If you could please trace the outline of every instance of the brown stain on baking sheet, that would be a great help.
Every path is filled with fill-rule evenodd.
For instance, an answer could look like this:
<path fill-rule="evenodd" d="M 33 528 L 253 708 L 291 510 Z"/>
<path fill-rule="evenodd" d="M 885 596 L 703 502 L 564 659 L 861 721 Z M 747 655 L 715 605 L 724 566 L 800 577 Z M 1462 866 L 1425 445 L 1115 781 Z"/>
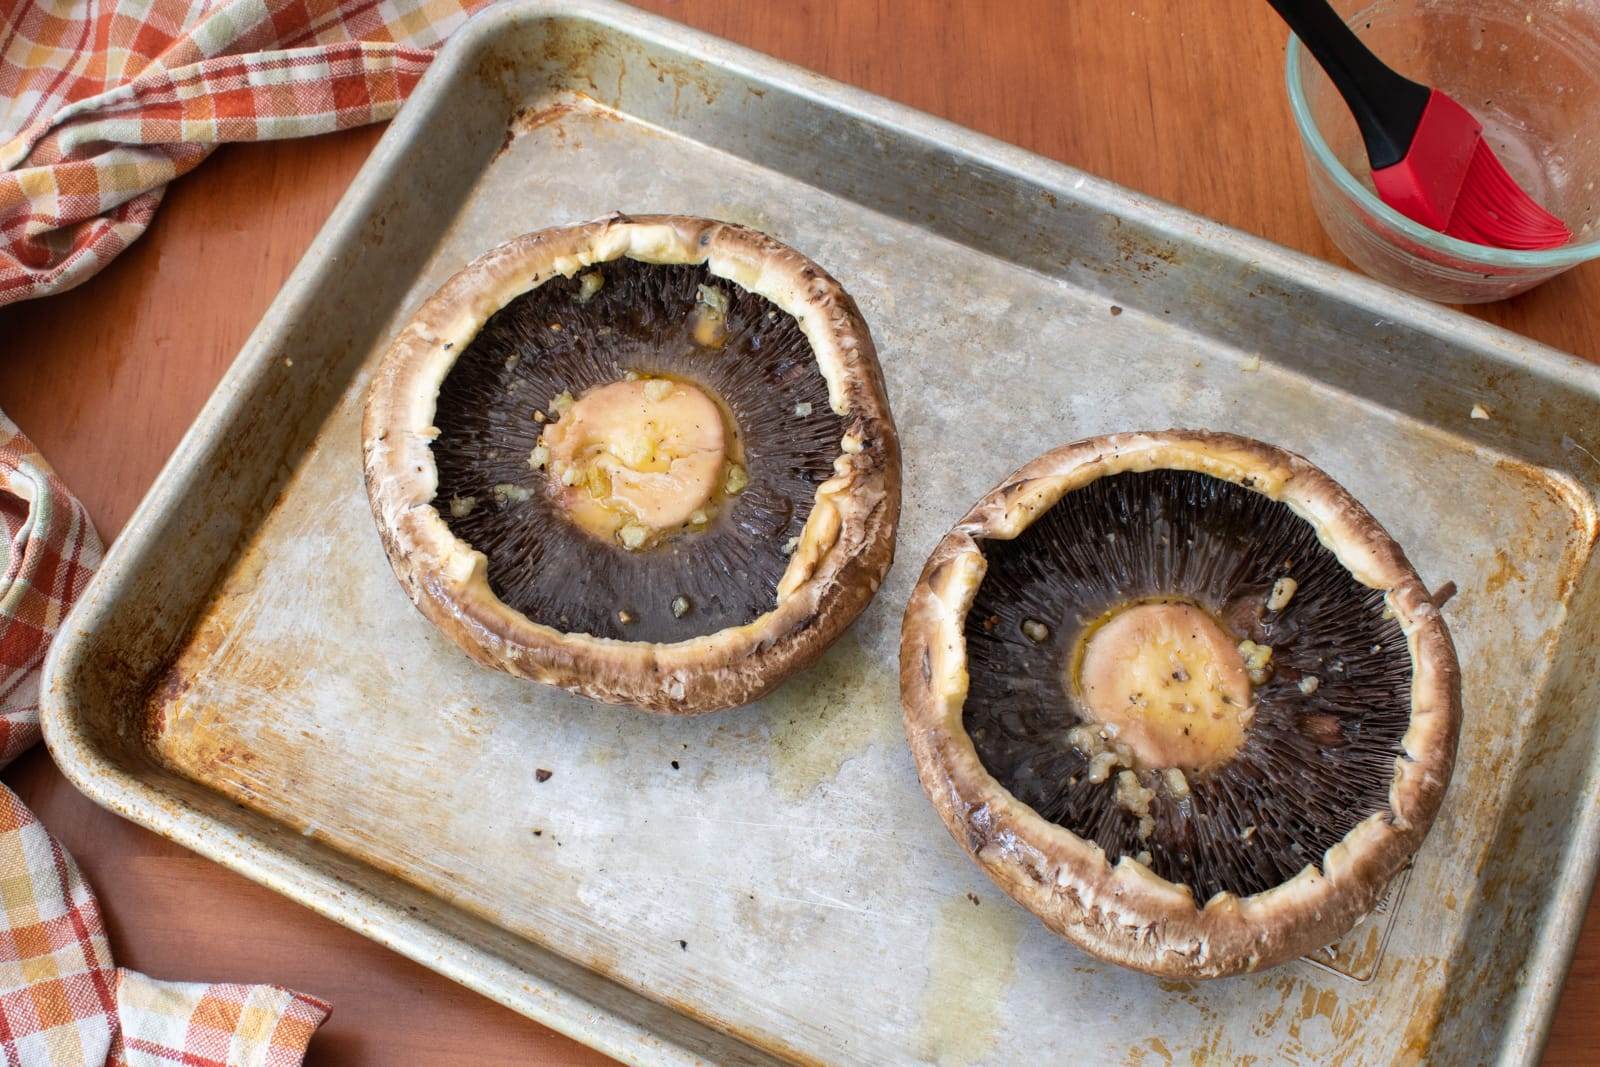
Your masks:
<path fill-rule="evenodd" d="M 577 132 L 598 130 L 604 124 L 620 124 L 625 121 L 614 109 L 581 92 L 566 92 L 553 101 L 520 109 L 513 113 L 501 143 L 490 162 L 498 162 L 518 140 L 541 129 L 550 127 L 552 136 L 547 147 L 581 149 L 585 143 L 575 135 L 569 137 L 569 128 Z"/>
<path fill-rule="evenodd" d="M 1369 984 L 1353 983 L 1296 963 L 1235 981 L 1252 985 L 1255 991 L 1241 999 L 1226 994 L 1230 983 L 1196 983 L 1191 991 L 1168 988 L 1180 983 L 1161 983 L 1161 988 L 1201 1015 L 1178 1048 L 1179 1061 L 1196 1065 L 1271 1063 L 1312 1063 L 1343 1067 L 1389 1062 L 1396 1054 L 1402 1020 L 1410 1020 L 1409 1042 L 1424 1049 L 1431 1046 L 1438 1020 L 1437 1006 L 1446 988 L 1444 962 L 1430 957 L 1385 961 L 1380 979 Z M 1177 1021 L 1169 1008 L 1161 1029 L 1169 1035 Z M 1153 1037 L 1154 1024 L 1130 1032 L 1130 1041 L 1141 1041 L 1140 1030 Z M 1150 1058 L 1129 1057 L 1128 1063 L 1154 1063 Z M 1420 1018 L 1408 1013 L 1411 1004 L 1420 1006 Z"/>
<path fill-rule="evenodd" d="M 1287 1033 L 1293 1042 L 1302 1043 L 1309 1039 L 1309 1035 L 1303 1036 L 1303 1031 L 1312 1021 L 1320 1020 L 1326 1024 L 1335 1042 L 1339 1044 L 1346 1042 L 1369 1015 L 1366 1010 L 1357 1010 L 1352 1006 L 1342 1006 L 1337 992 L 1329 988 L 1321 988 L 1308 984 L 1302 989 L 1300 1002 L 1287 1027 Z"/>
<path fill-rule="evenodd" d="M 1415 1006 L 1402 1034 L 1401 1043 L 1394 1060 L 1396 1067 L 1412 1067 L 1432 1062 L 1432 1045 L 1445 995 L 1445 985 L 1431 974 L 1433 965 L 1424 963 L 1417 966 L 1414 981 L 1403 987 L 1421 992 L 1414 1002 Z"/>
<path fill-rule="evenodd" d="M 1500 459 L 1495 464 L 1497 469 L 1515 478 L 1533 506 L 1552 504 L 1569 515 L 1571 524 L 1566 551 L 1561 560 L 1555 597 L 1561 601 L 1566 600 L 1600 539 L 1600 509 L 1591 493 L 1570 475 L 1512 459 Z M 1512 574 L 1519 581 L 1525 580 L 1518 574 Z M 1512 558 L 1518 557 L 1513 545 Z"/>
<path fill-rule="evenodd" d="M 1119 255 L 1125 271 L 1136 278 L 1140 275 L 1150 275 L 1158 272 L 1165 273 L 1170 269 L 1181 265 L 1183 250 L 1174 243 L 1147 235 L 1132 227 L 1125 227 L 1119 218 L 1111 217 L 1107 236 Z"/>
<path fill-rule="evenodd" d="M 1345 959 L 1340 961 L 1347 974 L 1358 980 L 1370 977 L 1375 973 L 1376 966 L 1383 949 L 1383 936 L 1386 923 L 1381 920 L 1366 924 L 1366 929 L 1354 951 Z"/>
<path fill-rule="evenodd" d="M 1526 576 L 1515 564 L 1504 548 L 1496 548 L 1494 552 L 1495 564 L 1494 569 L 1486 576 L 1484 589 L 1485 593 L 1491 595 L 1498 593 L 1510 580 L 1520 584 L 1526 581 Z"/>
<path fill-rule="evenodd" d="M 532 131 L 553 123 L 559 122 L 575 109 L 575 105 L 567 101 L 559 101 L 542 107 L 531 107 L 520 109 L 514 113 L 511 120 L 508 124 L 502 141 L 490 162 L 498 161 L 511 147 L 518 138 Z"/>
<path fill-rule="evenodd" d="M 1170 1067 L 1174 1062 L 1172 1052 L 1160 1037 L 1152 1037 L 1129 1049 L 1123 1061 L 1125 1067 Z"/>
<path fill-rule="evenodd" d="M 522 135 L 560 120 L 575 110 L 576 104 L 569 101 L 558 102 L 537 108 L 531 107 L 522 109 L 516 112 L 508 128 L 514 135 Z"/>
<path fill-rule="evenodd" d="M 1193 1067 L 1214 1067 L 1225 1064 L 1231 1067 L 1253 1067 L 1259 1060 L 1255 1055 L 1238 1051 L 1226 1038 L 1223 1027 L 1216 1027 L 1196 1042 L 1190 1050 L 1188 1063 Z"/>
<path fill-rule="evenodd" d="M 984 1060 L 994 1052 L 994 1038 L 1000 1028 L 1002 1005 L 1016 973 L 1016 954 L 1025 928 L 1022 914 L 1014 907 L 973 907 L 964 895 L 945 900 L 936 915 L 929 945 L 928 976 L 921 995 L 922 1027 L 921 1056 L 940 1067 L 961 1067 Z"/>
<path fill-rule="evenodd" d="M 848 634 L 835 644 L 816 667 L 793 679 L 762 703 L 769 730 L 770 769 L 774 785 L 787 797 L 799 800 L 835 776 L 846 763 L 877 745 L 896 743 L 900 740 L 900 714 L 895 672 L 888 664 L 875 663 L 854 634 Z"/>
<path fill-rule="evenodd" d="M 580 81 L 597 91 L 596 66 L 604 60 L 612 57 L 621 63 L 620 48 L 608 36 L 591 28 L 560 19 L 552 19 L 545 22 L 534 44 L 524 48 L 502 47 L 486 49 L 476 63 L 475 72 L 479 79 L 499 88 L 510 103 L 526 98 L 523 82 L 530 72 L 541 72 L 565 85 Z"/>
<path fill-rule="evenodd" d="M 1382 1061 L 1389 1033 L 1377 1030 L 1389 1016 L 1382 1004 L 1393 995 L 1393 970 L 1386 981 L 1360 985 L 1302 965 L 1289 964 L 1263 973 L 1226 982 L 1190 982 L 1158 980 L 1156 985 L 1169 996 L 1167 1003 L 1153 1002 L 1152 1011 L 1160 1014 L 1165 1040 L 1170 1040 L 1175 1027 L 1182 1026 L 1179 1004 L 1196 1015 L 1174 1050 L 1175 1061 L 1203 1067 L 1280 1062 L 1359 1066 Z M 1143 1039 L 1132 1029 L 1129 1040 L 1140 1042 L 1127 1062 L 1152 1064 L 1159 1062 L 1145 1052 L 1157 1026 L 1142 1021 Z M 1252 991 L 1237 998 L 1228 991 L 1246 983 Z"/>
<path fill-rule="evenodd" d="M 671 113 L 675 118 L 680 116 L 682 109 L 682 94 L 685 87 L 695 91 L 708 106 L 715 102 L 723 86 L 720 79 L 715 78 L 704 64 L 694 61 L 679 63 L 646 57 L 646 62 L 655 75 L 658 83 L 671 82 L 673 93 Z"/>
<path fill-rule="evenodd" d="M 727 84 L 709 65 L 696 60 L 671 61 L 607 33 L 604 29 L 558 19 L 548 20 L 538 45 L 522 56 L 497 48 L 477 65 L 478 77 L 502 87 L 509 97 L 517 94 L 516 86 L 530 68 L 541 69 L 559 86 L 574 90 L 580 82 L 592 93 L 601 94 L 601 81 L 615 82 L 608 105 L 619 108 L 623 106 L 629 61 L 654 73 L 657 84 L 671 83 L 673 92 L 672 114 L 676 117 L 681 111 L 683 90 L 690 89 L 708 105 L 714 103 Z"/>
<path fill-rule="evenodd" d="M 1284 973 L 1272 979 L 1272 989 L 1279 996 L 1276 1005 L 1262 1013 L 1257 1021 L 1254 1032 L 1258 1036 L 1266 1036 L 1274 1030 L 1289 1005 L 1291 993 L 1297 988 L 1298 982 L 1291 974 Z"/>

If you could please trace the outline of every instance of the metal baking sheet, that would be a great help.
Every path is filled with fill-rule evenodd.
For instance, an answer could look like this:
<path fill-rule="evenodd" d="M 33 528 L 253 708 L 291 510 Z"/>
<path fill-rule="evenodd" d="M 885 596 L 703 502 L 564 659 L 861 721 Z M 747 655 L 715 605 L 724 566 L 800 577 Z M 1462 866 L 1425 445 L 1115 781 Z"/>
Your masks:
<path fill-rule="evenodd" d="M 99 802 L 530 1015 L 631 1063 L 1397 1062 L 1534 1062 L 1596 873 L 1596 672 L 1600 369 L 1004 145 L 618 5 L 519 2 L 490 9 L 449 45 L 306 256 L 112 552 L 52 653 L 44 706 L 49 743 L 70 779 Z M 1385 911 L 1318 959 L 1212 984 L 1162 983 L 1092 961 L 1051 935 L 991 886 L 948 837 L 921 793 L 901 733 L 894 664 L 899 611 L 929 547 L 983 490 L 1040 450 L 1090 433 L 1173 425 L 1239 430 L 1308 454 L 1361 497 L 1407 548 L 1426 582 L 1460 587 L 1446 611 L 1465 666 L 1466 717 L 1458 773 L 1434 831 Z M 667 721 L 581 701 L 476 667 L 424 623 L 391 577 L 362 493 L 358 401 L 385 340 L 426 294 L 468 259 L 514 234 L 617 210 L 707 214 L 762 228 L 823 262 L 857 297 L 877 339 L 905 449 L 906 503 L 897 564 L 873 606 L 818 666 L 758 706 L 692 721 Z"/>

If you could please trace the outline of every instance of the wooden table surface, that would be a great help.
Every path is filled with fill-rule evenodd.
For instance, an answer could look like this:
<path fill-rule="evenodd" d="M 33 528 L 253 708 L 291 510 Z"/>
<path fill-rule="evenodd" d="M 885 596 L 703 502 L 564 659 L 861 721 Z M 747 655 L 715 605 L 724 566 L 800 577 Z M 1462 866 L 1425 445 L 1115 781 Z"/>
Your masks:
<path fill-rule="evenodd" d="M 1313 255 L 1343 263 L 1312 216 L 1282 83 L 1283 32 L 1262 5 L 1143 0 L 1099 4 L 1058 0 L 812 0 L 737 4 L 716 0 L 648 0 L 642 6 L 1146 192 Z M 103 536 L 114 538 L 382 131 L 365 129 L 301 141 L 227 147 L 172 188 L 151 232 L 100 276 L 70 293 L 0 311 L 0 402 L 83 498 Z M 160 977 L 279 982 L 333 1001 L 335 1014 L 313 1043 L 309 1064 L 599 1064 L 605 1059 L 89 803 L 69 787 L 39 749 L 3 776 L 78 859 L 101 896 L 118 961 Z M 1520 298 L 1472 313 L 1588 359 L 1600 360 L 1600 264 L 1594 262 Z M 1600 907 L 1592 906 L 1547 1049 L 1546 1064 L 1576 1064 L 1600 1061 Z"/>

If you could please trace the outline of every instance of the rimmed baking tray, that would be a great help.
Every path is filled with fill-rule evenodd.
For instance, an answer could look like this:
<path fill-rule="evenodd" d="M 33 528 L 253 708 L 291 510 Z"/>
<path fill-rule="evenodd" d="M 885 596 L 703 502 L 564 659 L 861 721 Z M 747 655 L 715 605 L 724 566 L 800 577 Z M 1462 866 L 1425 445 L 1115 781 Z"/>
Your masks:
<path fill-rule="evenodd" d="M 634 1063 L 1127 1061 L 1531 1062 L 1536 1058 L 1596 870 L 1597 529 L 1600 369 L 1004 145 L 618 5 L 521 2 L 492 8 L 452 41 L 366 165 L 119 540 L 52 652 L 44 705 L 48 742 L 67 775 L 97 801 L 580 1040 Z M 1465 666 L 1466 719 L 1459 770 L 1433 834 L 1384 912 L 1312 962 L 1212 984 L 1160 983 L 1092 961 L 1043 931 L 967 863 L 922 797 L 900 731 L 893 656 L 900 611 L 924 553 L 981 492 L 1044 447 L 1095 432 L 1178 424 L 1244 431 L 1308 454 L 1357 493 L 1408 549 L 1425 580 L 1461 589 L 1446 611 Z M 757 707 L 692 721 L 666 721 L 587 703 L 473 666 L 420 619 L 389 573 L 361 488 L 357 406 L 376 354 L 414 306 L 461 263 L 511 235 L 616 209 L 702 213 L 764 228 L 827 265 L 858 298 L 878 340 L 907 459 L 900 560 L 874 605 L 818 666 Z"/>

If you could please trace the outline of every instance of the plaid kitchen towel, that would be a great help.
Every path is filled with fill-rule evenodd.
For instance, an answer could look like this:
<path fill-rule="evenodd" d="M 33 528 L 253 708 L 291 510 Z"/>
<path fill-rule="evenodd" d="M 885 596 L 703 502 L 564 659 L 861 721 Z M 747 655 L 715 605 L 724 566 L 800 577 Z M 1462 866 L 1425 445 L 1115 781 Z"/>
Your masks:
<path fill-rule="evenodd" d="M 221 142 L 303 136 L 389 119 L 424 72 L 435 48 L 481 0 L 0 0 L 0 305 L 69 289 L 92 276 L 148 227 L 166 183 L 194 168 Z"/>
<path fill-rule="evenodd" d="M 0 785 L 0 1061 L 7 1067 L 93 1067 L 107 1063 L 132 1067 L 290 1067 L 301 1062 L 310 1037 L 331 1010 L 324 1002 L 274 986 L 160 982 L 114 965 L 96 900 L 73 861 L 8 787 Z M 6 537 L 0 588 L 0 764 L 7 763 L 40 739 L 38 701 L 41 667 L 51 639 L 100 558 L 100 544 L 85 512 L 13 423 L 0 414 L 0 515 Z"/>

